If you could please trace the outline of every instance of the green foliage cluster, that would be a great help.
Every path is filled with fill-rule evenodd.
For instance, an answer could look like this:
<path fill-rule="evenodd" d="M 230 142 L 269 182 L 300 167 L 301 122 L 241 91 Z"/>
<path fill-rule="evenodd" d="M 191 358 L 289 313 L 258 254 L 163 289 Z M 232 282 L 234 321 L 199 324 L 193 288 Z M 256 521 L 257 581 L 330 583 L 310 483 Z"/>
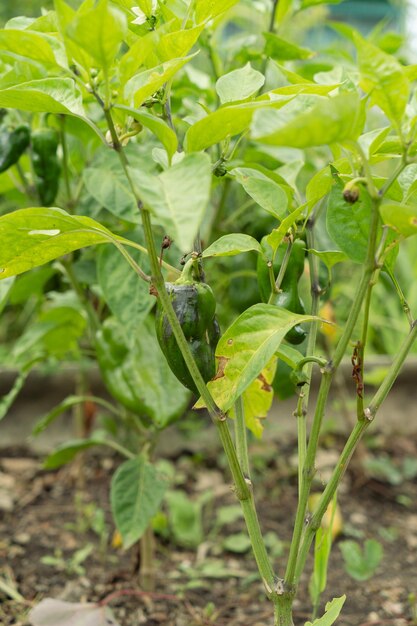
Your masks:
<path fill-rule="evenodd" d="M 5 416 L 33 366 L 56 367 L 64 359 L 75 361 L 81 373 L 77 391 L 40 421 L 35 432 L 43 431 L 62 411 L 78 404 L 83 410 L 85 437 L 65 443 L 45 460 L 47 468 L 56 468 L 92 446 L 109 446 L 126 458 L 112 478 L 111 508 L 125 548 L 140 540 L 149 557 L 149 531 L 164 500 L 174 517 L 183 521 L 185 505 L 153 460 L 159 432 L 180 418 L 187 409 L 206 409 L 219 432 L 266 595 L 273 602 L 276 625 L 292 626 L 292 605 L 314 536 L 327 538 L 322 552 L 317 544 L 313 597 L 317 609 L 325 584 L 331 540 L 319 527 L 355 449 L 388 394 L 417 337 L 414 251 L 403 245 L 417 234 L 417 150 L 416 67 L 404 61 L 401 37 L 388 37 L 377 27 L 367 38 L 350 26 L 329 22 L 323 0 L 161 0 L 84 0 L 76 9 L 62 0 L 54 0 L 53 9 L 37 17 L 14 17 L 0 32 L 0 103 L 4 136 L 25 124 L 31 137 L 0 175 L 0 310 L 8 336 L 0 358 L 20 371 L 13 388 L 0 402 L 0 418 Z M 269 553 L 275 547 L 261 534 L 250 477 L 247 430 L 259 439 L 275 393 L 295 396 L 299 462 L 298 483 L 299 497 L 287 565 L 276 572 Z M 357 419 L 307 526 L 307 507 L 329 392 L 343 357 L 351 359 Z M 389 339 L 395 357 L 373 395 L 366 385 L 370 341 L 378 351 Z M 96 363 L 113 401 L 89 395 L 87 370 Z M 331 626 L 339 616 L 345 596 L 329 602 L 315 626 Z M 331 27 L 338 42 L 314 50 L 309 41 Z M 319 366 L 320 386 L 316 407 L 310 406 L 309 392 L 313 366 Z M 386 301 L 387 316 L 376 325 L 373 304 Z M 359 548 L 355 551 L 356 570 L 368 577 Z M 213 333 L 215 308 L 223 334 Z M 186 282 L 188 292 L 177 299 L 175 290 Z M 379 562 L 371 544 L 366 544 L 374 566 Z M 160 326 L 155 331 L 156 301 Z M 202 508 L 196 503 L 194 521 Z"/>

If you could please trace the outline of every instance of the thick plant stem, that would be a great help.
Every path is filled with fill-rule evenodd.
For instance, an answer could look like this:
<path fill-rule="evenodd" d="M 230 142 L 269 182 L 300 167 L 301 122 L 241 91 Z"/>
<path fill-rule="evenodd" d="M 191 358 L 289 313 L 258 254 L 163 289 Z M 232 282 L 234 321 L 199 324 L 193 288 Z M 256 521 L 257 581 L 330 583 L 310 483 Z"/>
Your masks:
<path fill-rule="evenodd" d="M 274 626 L 294 626 L 292 614 L 292 608 L 293 596 L 290 594 L 284 594 L 278 598 L 274 603 Z"/>

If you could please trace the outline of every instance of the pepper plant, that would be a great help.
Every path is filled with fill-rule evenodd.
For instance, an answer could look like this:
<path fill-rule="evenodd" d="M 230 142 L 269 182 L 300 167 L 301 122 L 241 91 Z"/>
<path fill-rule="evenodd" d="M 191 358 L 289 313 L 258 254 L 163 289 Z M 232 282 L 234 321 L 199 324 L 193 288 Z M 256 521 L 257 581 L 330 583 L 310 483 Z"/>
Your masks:
<path fill-rule="evenodd" d="M 319 0 L 209 0 L 85 0 L 76 11 L 62 0 L 55 0 L 53 10 L 36 19 L 15 18 L 1 31 L 0 106 L 6 108 L 12 134 L 22 124 L 33 128 L 29 157 L 23 150 L 1 175 L 2 189 L 25 208 L 8 203 L 0 222 L 0 277 L 8 279 L 63 257 L 68 282 L 87 314 L 89 338 L 110 392 L 131 411 L 152 391 L 153 400 L 142 413 L 155 423 L 164 407 L 185 393 L 179 383 L 168 399 L 164 393 L 165 358 L 178 379 L 195 394 L 195 410 L 205 408 L 217 429 L 242 509 L 258 569 L 278 626 L 293 626 L 292 608 L 310 548 L 358 444 L 393 385 L 417 335 L 417 324 L 395 275 L 396 258 L 403 241 L 417 234 L 416 181 L 416 68 L 397 54 L 402 38 L 383 37 L 379 28 L 366 37 L 348 26 L 327 22 L 325 4 Z M 278 362 L 289 365 L 297 392 L 298 502 L 287 563 L 272 563 L 264 543 L 250 473 L 247 430 L 259 437 L 272 400 Z M 334 377 L 345 355 L 352 360 L 357 419 L 312 515 L 307 512 L 323 421 Z M 372 396 L 365 387 L 366 359 L 374 285 L 386 275 L 404 310 L 403 331 L 398 351 L 382 383 Z M 154 507 L 161 480 L 137 454 L 121 468 L 124 501 L 112 500 L 116 522 L 122 509 L 132 515 L 119 526 L 126 546 L 143 533 L 150 520 L 134 512 L 135 485 L 142 484 Z M 334 267 L 343 262 L 358 279 L 347 320 L 337 331 L 329 356 L 322 350 L 320 309 Z M 133 368 L 134 354 L 143 335 L 153 336 L 155 298 L 157 335 L 163 351 L 150 353 L 148 366 Z M 239 300 L 216 299 L 223 333 L 220 339 L 215 314 L 215 288 L 232 290 L 233 281 L 244 280 Z M 316 625 L 329 626 L 338 618 L 345 597 L 332 601 Z M 313 367 L 321 380 L 315 407 L 308 400 Z M 51 147 L 45 160 L 37 129 L 49 129 Z M 318 34 L 329 46 L 315 52 L 308 46 Z M 297 287 L 308 280 L 309 288 L 304 304 Z M 99 281 L 85 269 L 97 266 Z M 62 166 L 60 188 L 56 182 Z"/>

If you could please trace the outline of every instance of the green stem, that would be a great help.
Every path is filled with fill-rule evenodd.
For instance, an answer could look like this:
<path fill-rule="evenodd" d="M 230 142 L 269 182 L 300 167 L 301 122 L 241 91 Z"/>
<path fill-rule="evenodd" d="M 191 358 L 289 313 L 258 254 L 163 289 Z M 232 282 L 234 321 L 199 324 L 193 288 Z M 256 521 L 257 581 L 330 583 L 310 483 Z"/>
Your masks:
<path fill-rule="evenodd" d="M 155 585 L 155 542 L 154 533 L 151 525 L 149 525 L 140 539 L 140 559 L 139 582 L 141 588 L 145 591 L 154 591 Z"/>
<path fill-rule="evenodd" d="M 250 478 L 249 461 L 247 439 L 247 432 L 245 420 L 243 398 L 241 395 L 235 403 L 235 411 L 236 415 L 235 422 L 235 437 L 236 449 L 239 462 L 245 477 Z"/>
<path fill-rule="evenodd" d="M 305 457 L 305 461 L 303 469 L 302 488 L 299 499 L 285 578 L 286 585 L 294 585 L 294 578 L 307 508 L 308 499 L 315 471 L 314 465 L 322 423 L 333 376 L 344 355 L 360 313 L 368 286 L 375 268 L 375 256 L 379 216 L 379 205 L 382 198 L 372 197 L 372 210 L 367 254 L 360 282 L 359 282 L 345 328 L 336 348 L 334 356 L 324 369 L 317 400 L 316 407 Z"/>
<path fill-rule="evenodd" d="M 329 481 L 321 497 L 316 510 L 306 530 L 300 550 L 295 575 L 295 584 L 297 584 L 303 571 L 306 559 L 315 533 L 319 527 L 323 516 L 333 498 L 353 454 L 363 434 L 374 418 L 397 378 L 412 346 L 417 337 L 417 323 L 415 322 L 402 345 L 383 382 L 375 394 L 371 402 L 364 412 L 362 418 L 358 420 L 352 432 L 347 441 Z"/>
<path fill-rule="evenodd" d="M 274 602 L 274 626 L 294 626 L 292 612 L 293 594 L 285 593 L 280 596 L 278 596 Z"/>
<path fill-rule="evenodd" d="M 289 240 L 285 254 L 277 277 L 275 282 L 274 289 L 274 293 L 278 293 L 287 268 L 291 253 L 293 243 L 292 240 Z"/>

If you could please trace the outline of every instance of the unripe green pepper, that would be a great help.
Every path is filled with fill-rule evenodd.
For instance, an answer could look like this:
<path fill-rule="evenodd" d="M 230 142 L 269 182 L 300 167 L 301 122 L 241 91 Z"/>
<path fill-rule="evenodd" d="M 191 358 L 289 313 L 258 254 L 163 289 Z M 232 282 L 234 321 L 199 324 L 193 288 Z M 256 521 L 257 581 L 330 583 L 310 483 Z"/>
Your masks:
<path fill-rule="evenodd" d="M 290 256 L 284 276 L 280 288 L 280 292 L 273 296 L 272 303 L 294 313 L 301 314 L 305 313 L 304 305 L 298 293 L 298 283 L 304 271 L 305 243 L 302 239 L 296 239 L 292 246 Z M 271 295 L 271 283 L 268 265 L 263 255 L 259 255 L 257 269 L 258 281 L 259 289 L 263 302 L 268 302 Z M 300 344 L 306 338 L 306 331 L 297 323 L 286 335 L 286 340 L 290 343 L 294 345 Z M 279 272 L 286 253 L 286 246 L 280 246 L 277 251 L 273 263 L 273 270 L 275 279 Z M 266 257 L 272 262 L 273 250 L 264 237 L 261 243 Z"/>
<path fill-rule="evenodd" d="M 5 127 L 1 127 L 0 132 L 0 173 L 5 171 L 13 165 L 17 163 L 20 157 L 29 145 L 30 141 L 30 128 L 24 125 L 20 125 L 13 130 L 10 130 Z"/>
<path fill-rule="evenodd" d="M 58 191 L 61 168 L 57 156 L 57 150 L 59 143 L 59 134 L 54 128 L 42 128 L 32 133 L 32 160 L 34 171 L 36 175 L 36 186 L 42 206 L 50 206 L 54 201 Z"/>
<path fill-rule="evenodd" d="M 215 315 L 216 301 L 211 288 L 205 283 L 198 280 L 195 275 L 196 260 L 190 259 L 185 266 L 180 278 L 174 283 L 166 283 L 166 288 L 169 295 L 173 308 L 203 379 L 207 382 L 214 377 L 216 369 L 215 360 L 215 351 L 220 335 L 220 329 Z M 171 326 L 159 300 L 158 301 L 156 319 L 156 329 L 157 339 L 171 369 L 180 382 L 197 395 L 199 394 L 173 333 Z"/>

